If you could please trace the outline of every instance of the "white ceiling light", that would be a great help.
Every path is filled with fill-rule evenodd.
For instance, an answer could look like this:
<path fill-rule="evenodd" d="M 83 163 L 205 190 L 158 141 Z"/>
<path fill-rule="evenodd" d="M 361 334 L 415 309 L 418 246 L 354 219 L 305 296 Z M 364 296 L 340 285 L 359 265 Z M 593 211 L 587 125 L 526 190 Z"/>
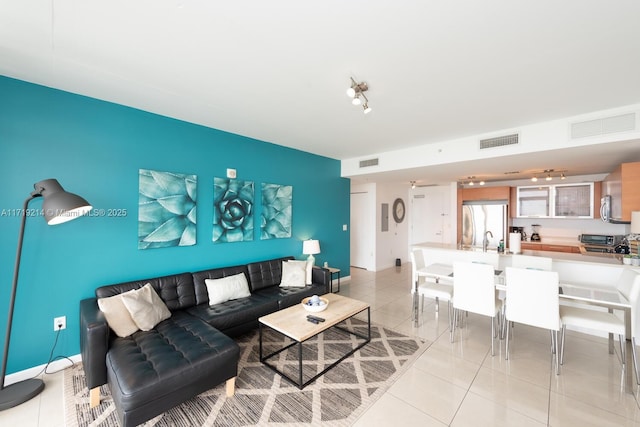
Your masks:
<path fill-rule="evenodd" d="M 370 113 L 372 109 L 368 104 L 368 100 L 364 93 L 364 92 L 368 90 L 368 86 L 366 82 L 362 82 L 358 83 L 351 76 L 351 86 L 347 89 L 346 93 L 348 97 L 352 98 L 352 105 L 363 105 L 364 114 Z"/>

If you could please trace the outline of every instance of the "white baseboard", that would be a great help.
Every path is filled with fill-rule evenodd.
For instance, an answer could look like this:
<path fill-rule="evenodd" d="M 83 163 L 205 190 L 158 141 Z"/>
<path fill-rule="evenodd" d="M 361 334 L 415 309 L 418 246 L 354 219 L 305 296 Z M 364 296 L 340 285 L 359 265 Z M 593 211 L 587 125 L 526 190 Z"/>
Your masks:
<path fill-rule="evenodd" d="M 18 382 L 36 377 L 43 373 L 46 364 L 38 366 L 14 373 L 6 376 L 5 381 L 5 386 L 7 386 Z M 50 363 L 47 368 L 47 373 L 53 373 L 68 368 L 71 364 L 70 360 L 66 359 L 60 359 Z M 81 354 L 78 354 L 68 358 L 75 363 L 82 362 Z"/>

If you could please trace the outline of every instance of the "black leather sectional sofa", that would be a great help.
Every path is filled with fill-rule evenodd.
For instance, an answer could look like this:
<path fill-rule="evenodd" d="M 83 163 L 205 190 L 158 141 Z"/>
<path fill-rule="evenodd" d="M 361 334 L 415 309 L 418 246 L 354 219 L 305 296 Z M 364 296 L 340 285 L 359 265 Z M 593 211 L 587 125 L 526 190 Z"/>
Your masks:
<path fill-rule="evenodd" d="M 240 347 L 231 338 L 256 328 L 259 317 L 300 302 L 303 297 L 330 292 L 330 274 L 328 270 L 314 267 L 312 271 L 313 283 L 302 288 L 279 288 L 282 272 L 282 262 L 294 257 L 285 257 L 242 265 L 160 277 L 104 286 L 97 289 L 95 298 L 82 300 L 80 304 L 80 339 L 82 360 L 93 407 L 99 403 L 99 387 L 105 383 L 109 386 L 121 425 L 125 427 L 137 425 L 227 380 L 227 395 L 233 394 Z M 171 317 L 162 321 L 149 331 L 138 331 L 126 337 L 119 337 L 110 328 L 97 303 L 98 298 L 105 298 L 143 287 L 149 282 L 171 313 Z M 205 280 L 229 277 L 244 272 L 252 295 L 210 306 Z"/>

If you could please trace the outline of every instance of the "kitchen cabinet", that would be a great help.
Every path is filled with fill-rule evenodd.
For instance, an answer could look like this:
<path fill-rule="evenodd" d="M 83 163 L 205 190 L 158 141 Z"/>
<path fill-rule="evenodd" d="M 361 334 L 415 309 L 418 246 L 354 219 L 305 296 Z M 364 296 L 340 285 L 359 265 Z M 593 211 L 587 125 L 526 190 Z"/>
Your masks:
<path fill-rule="evenodd" d="M 553 216 L 557 218 L 565 218 L 569 217 L 576 218 L 593 218 L 594 214 L 594 198 L 593 183 L 578 183 L 574 184 L 558 185 L 553 187 L 554 192 L 553 209 Z"/>
<path fill-rule="evenodd" d="M 571 184 L 541 185 L 517 187 L 516 216 L 522 218 L 594 218 L 594 183 L 575 183 Z"/>
<path fill-rule="evenodd" d="M 511 198 L 512 190 L 510 186 L 498 186 L 490 187 L 482 186 L 484 187 L 468 188 L 458 188 L 457 195 L 457 241 L 460 242 L 462 238 L 462 206 L 464 201 L 477 201 L 481 200 L 488 201 L 507 201 L 508 205 L 511 205 L 513 201 Z"/>
<path fill-rule="evenodd" d="M 621 221 L 631 221 L 631 212 L 635 210 L 640 210 L 640 187 L 638 184 L 640 181 L 640 162 L 633 162 L 631 163 L 623 163 L 607 176 L 602 184 L 602 195 L 611 195 L 611 217 Z"/>
<path fill-rule="evenodd" d="M 550 217 L 550 212 L 551 186 L 542 186 L 518 187 L 517 192 L 517 217 Z"/>
<path fill-rule="evenodd" d="M 580 250 L 579 246 L 564 245 L 554 244 L 534 243 L 528 242 L 521 242 L 521 250 L 527 250 L 546 251 L 568 253 L 580 253 Z"/>

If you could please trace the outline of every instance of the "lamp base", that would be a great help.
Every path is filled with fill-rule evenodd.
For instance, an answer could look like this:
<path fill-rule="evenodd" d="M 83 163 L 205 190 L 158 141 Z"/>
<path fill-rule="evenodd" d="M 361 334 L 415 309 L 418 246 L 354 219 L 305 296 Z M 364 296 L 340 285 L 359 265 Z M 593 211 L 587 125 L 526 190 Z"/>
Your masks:
<path fill-rule="evenodd" d="M 39 379 L 30 379 L 12 384 L 0 390 L 0 411 L 8 409 L 19 405 L 27 401 L 41 393 L 45 386 L 43 381 Z"/>

